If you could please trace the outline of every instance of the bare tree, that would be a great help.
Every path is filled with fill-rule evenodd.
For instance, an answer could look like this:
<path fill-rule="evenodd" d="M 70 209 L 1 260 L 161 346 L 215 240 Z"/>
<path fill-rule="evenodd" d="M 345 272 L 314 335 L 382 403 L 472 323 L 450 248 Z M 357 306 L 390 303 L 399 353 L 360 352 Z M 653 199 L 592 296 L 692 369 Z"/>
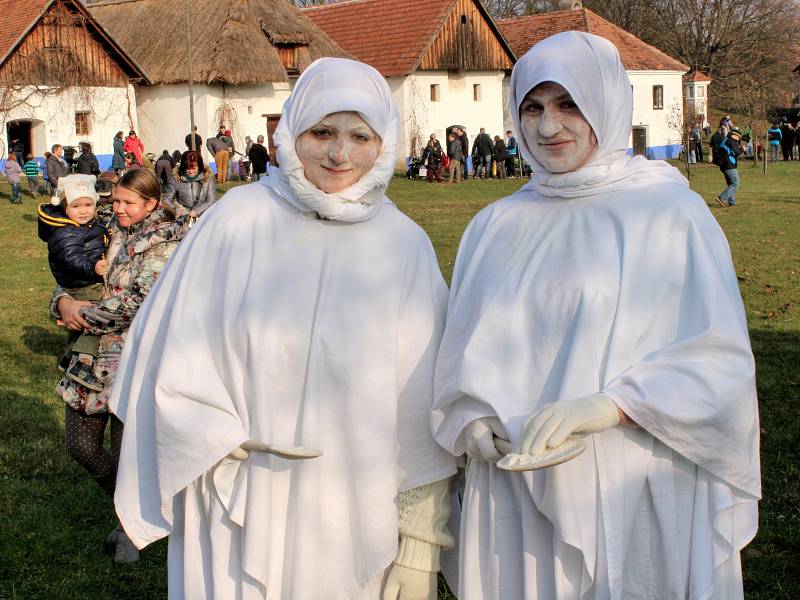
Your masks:
<path fill-rule="evenodd" d="M 762 110 L 771 105 L 787 105 L 791 94 L 791 72 L 800 47 L 796 33 L 800 24 L 800 1 L 791 0 L 586 0 L 585 6 L 683 62 L 691 68 L 711 75 L 714 79 L 712 90 L 717 104 L 754 115 L 758 106 Z"/>

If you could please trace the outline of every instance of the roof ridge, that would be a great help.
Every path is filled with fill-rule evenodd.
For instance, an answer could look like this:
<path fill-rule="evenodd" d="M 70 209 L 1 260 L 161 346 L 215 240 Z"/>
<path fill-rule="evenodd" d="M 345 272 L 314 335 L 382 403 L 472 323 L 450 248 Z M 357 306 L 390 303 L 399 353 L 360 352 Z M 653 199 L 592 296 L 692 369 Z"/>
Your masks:
<path fill-rule="evenodd" d="M 313 5 L 300 7 L 301 12 L 307 12 L 324 9 L 335 6 L 342 5 L 347 5 L 371 2 L 379 0 L 338 0 L 333 2 L 327 2 L 323 4 Z"/>

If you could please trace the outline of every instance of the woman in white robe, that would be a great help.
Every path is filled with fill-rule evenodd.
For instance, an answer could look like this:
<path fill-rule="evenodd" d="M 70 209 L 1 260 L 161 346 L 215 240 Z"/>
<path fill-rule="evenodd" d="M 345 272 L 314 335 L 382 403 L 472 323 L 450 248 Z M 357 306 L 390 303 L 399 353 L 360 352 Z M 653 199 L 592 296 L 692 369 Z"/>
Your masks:
<path fill-rule="evenodd" d="M 178 599 L 426 599 L 435 597 L 439 548 L 453 544 L 445 525 L 449 511 L 447 480 L 455 471 L 454 460 L 437 445 L 429 429 L 434 363 L 443 329 L 447 292 L 428 236 L 384 196 L 394 168 L 400 121 L 385 80 L 370 66 L 343 59 L 319 59 L 305 70 L 287 101 L 275 136 L 281 170 L 256 184 L 234 188 L 204 216 L 177 250 L 131 328 L 111 405 L 126 425 L 115 502 L 122 523 L 139 548 L 169 534 L 169 597 Z M 274 446 L 317 448 L 324 452 L 316 459 L 290 460 L 262 451 L 246 451 L 254 442 Z"/>
<path fill-rule="evenodd" d="M 571 31 L 542 40 L 514 66 L 509 99 L 523 157 L 533 166 L 533 180 L 516 193 L 485 208 L 472 220 L 461 241 L 452 281 L 447 322 L 435 373 L 434 436 L 455 456 L 467 452 L 466 488 L 461 517 L 458 593 L 460 600 L 677 599 L 733 599 L 743 597 L 739 551 L 755 536 L 760 488 L 757 406 L 753 363 L 744 311 L 726 239 L 703 201 L 671 165 L 625 154 L 631 132 L 632 90 L 616 49 L 607 39 Z M 537 471 L 511 472 L 497 468 L 499 437 L 510 441 L 516 452 L 539 456 L 573 434 L 583 435 L 587 450 L 570 461 Z"/>

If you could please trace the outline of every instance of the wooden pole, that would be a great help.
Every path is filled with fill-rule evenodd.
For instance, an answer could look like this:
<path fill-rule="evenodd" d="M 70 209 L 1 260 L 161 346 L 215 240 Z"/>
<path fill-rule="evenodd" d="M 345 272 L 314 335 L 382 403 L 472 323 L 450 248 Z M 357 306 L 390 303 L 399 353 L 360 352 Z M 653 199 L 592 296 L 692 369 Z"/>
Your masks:
<path fill-rule="evenodd" d="M 765 134 L 764 143 L 762 147 L 764 153 L 763 166 L 763 174 L 766 175 L 767 171 L 768 156 L 769 144 L 769 133 Z"/>
<path fill-rule="evenodd" d="M 184 0 L 184 5 L 186 25 L 186 59 L 188 79 L 189 100 L 190 120 L 190 149 L 197 152 L 195 133 L 194 100 L 193 93 L 193 77 L 191 51 L 191 27 L 189 5 L 189 0 Z"/>

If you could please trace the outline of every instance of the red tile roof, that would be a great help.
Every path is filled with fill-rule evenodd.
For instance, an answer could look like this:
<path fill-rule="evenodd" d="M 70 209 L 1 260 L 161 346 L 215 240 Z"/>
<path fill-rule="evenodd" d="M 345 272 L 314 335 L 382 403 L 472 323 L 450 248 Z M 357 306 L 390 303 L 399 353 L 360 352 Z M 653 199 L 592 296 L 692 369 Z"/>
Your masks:
<path fill-rule="evenodd" d="M 413 2 L 400 2 L 396 0 L 350 0 L 331 4 L 304 8 L 302 12 L 334 40 L 346 52 L 374 67 L 385 76 L 410 74 L 415 68 L 436 34 L 450 13 L 455 0 L 429 0 Z"/>
<path fill-rule="evenodd" d="M 642 41 L 635 36 L 587 9 L 579 9 L 512 18 L 498 21 L 497 24 L 516 55 L 521 58 L 535 43 L 555 34 L 571 30 L 588 32 L 608 39 L 618 48 L 622 62 L 627 70 L 653 70 L 688 71 L 689 67 L 654 47 Z"/>
<path fill-rule="evenodd" d="M 2 15 L 2 27 L 0 27 L 0 63 L 2 63 L 9 53 L 17 44 L 28 30 L 32 27 L 52 1 L 53 0 L 28 0 L 24 2 L 17 0 L 0 0 L 0 15 Z"/>
<path fill-rule="evenodd" d="M 709 76 L 704 73 L 697 71 L 693 71 L 688 73 L 683 76 L 683 82 L 710 82 L 714 80 Z"/>

